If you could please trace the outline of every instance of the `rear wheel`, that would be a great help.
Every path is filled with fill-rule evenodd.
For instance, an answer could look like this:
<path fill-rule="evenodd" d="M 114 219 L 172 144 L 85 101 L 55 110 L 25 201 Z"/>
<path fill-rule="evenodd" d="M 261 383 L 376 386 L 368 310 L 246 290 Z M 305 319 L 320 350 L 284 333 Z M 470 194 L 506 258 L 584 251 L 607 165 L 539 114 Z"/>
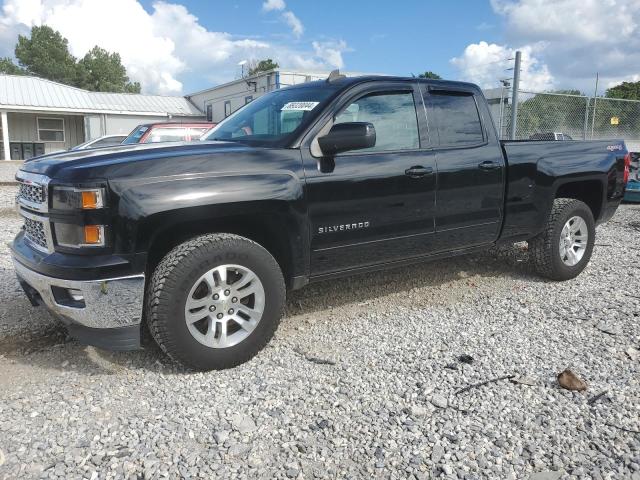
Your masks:
<path fill-rule="evenodd" d="M 590 259 L 595 241 L 595 224 L 591 210 L 586 204 L 578 200 L 566 198 L 560 198 L 555 200 L 544 231 L 530 242 L 530 248 L 535 267 L 539 274 L 554 280 L 566 280 L 576 277 L 585 267 Z"/>
<path fill-rule="evenodd" d="M 150 330 L 158 345 L 173 359 L 194 369 L 205 370 L 230 368 L 249 360 L 265 346 L 274 334 L 282 314 L 285 298 L 284 280 L 277 262 L 263 247 L 246 238 L 228 234 L 212 234 L 195 238 L 174 248 L 156 267 L 149 286 L 147 302 L 147 318 Z"/>

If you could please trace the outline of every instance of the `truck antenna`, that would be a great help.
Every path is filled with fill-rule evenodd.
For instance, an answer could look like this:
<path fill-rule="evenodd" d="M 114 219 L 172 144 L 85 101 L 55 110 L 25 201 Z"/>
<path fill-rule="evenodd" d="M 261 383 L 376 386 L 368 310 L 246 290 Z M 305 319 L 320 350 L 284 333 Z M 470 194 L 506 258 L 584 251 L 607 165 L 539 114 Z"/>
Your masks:
<path fill-rule="evenodd" d="M 346 78 L 346 76 L 340 73 L 339 69 L 334 69 L 336 70 L 331 71 L 329 75 L 326 80 L 327 83 L 331 83 L 340 79 Z"/>

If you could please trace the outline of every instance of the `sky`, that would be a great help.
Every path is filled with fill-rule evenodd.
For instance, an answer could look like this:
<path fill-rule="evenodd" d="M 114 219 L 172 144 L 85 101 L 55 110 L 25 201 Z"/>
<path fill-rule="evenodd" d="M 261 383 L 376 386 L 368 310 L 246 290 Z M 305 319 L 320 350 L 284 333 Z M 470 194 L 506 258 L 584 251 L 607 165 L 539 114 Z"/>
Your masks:
<path fill-rule="evenodd" d="M 600 92 L 622 81 L 640 81 L 640 0 L 407 0 L 394 2 L 363 0 L 70 0 L 3 0 L 0 12 L 0 56 L 12 56 L 18 34 L 27 34 L 33 25 L 48 24 L 68 39 L 71 53 L 80 58 L 95 45 L 118 52 L 132 80 L 141 82 L 144 93 L 178 95 L 190 93 L 232 80 L 240 74 L 239 62 L 273 58 L 284 69 L 307 71 L 329 71 L 336 68 L 349 72 L 409 75 L 431 70 L 448 79 L 471 81 L 487 88 L 500 86 L 500 80 L 511 77 L 515 49 L 523 51 L 522 88 L 534 91 L 573 89 L 593 93 L 596 73 L 600 75 Z"/>

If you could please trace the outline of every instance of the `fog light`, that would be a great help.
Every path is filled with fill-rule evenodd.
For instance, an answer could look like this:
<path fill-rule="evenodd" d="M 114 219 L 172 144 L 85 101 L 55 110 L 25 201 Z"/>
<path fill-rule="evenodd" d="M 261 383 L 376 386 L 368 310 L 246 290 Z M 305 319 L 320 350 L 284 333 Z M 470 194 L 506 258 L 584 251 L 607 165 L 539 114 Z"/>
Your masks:
<path fill-rule="evenodd" d="M 59 305 L 74 308 L 85 308 L 86 306 L 85 300 L 81 290 L 56 286 L 52 286 L 51 289 L 55 302 Z"/>
<path fill-rule="evenodd" d="M 71 299 L 77 302 L 84 301 L 84 297 L 81 290 L 75 289 L 68 289 L 68 294 Z"/>

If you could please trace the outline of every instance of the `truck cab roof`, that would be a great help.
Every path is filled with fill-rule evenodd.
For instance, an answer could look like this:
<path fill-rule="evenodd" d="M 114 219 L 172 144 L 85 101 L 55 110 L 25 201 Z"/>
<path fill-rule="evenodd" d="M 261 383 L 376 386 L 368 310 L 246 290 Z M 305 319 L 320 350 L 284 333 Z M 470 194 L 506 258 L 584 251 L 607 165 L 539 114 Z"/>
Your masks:
<path fill-rule="evenodd" d="M 410 82 L 427 83 L 444 88 L 462 88 L 471 90 L 480 91 L 480 88 L 475 84 L 468 82 L 445 80 L 427 79 L 415 77 L 375 75 L 366 75 L 362 76 L 357 76 L 349 77 L 343 76 L 332 80 L 328 79 L 324 80 L 318 80 L 285 87 L 282 89 L 307 88 L 317 88 L 327 84 L 333 85 L 346 88 L 364 83 L 373 82 Z"/>

